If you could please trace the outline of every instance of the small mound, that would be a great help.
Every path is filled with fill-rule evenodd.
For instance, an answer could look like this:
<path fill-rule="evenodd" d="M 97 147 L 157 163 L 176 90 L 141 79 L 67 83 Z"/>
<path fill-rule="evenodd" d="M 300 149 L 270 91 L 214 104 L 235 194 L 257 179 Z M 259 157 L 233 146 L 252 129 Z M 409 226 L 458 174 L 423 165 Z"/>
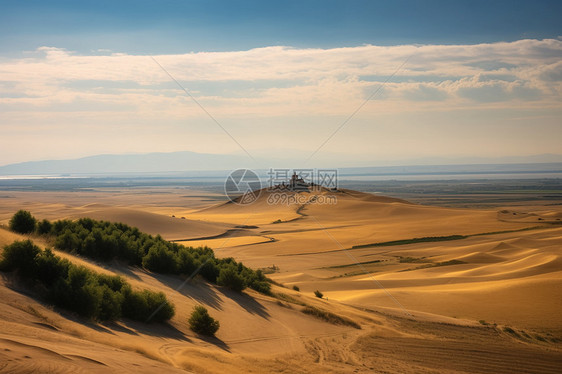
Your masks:
<path fill-rule="evenodd" d="M 501 250 L 514 249 L 518 248 L 513 245 L 506 243 L 502 241 L 492 249 L 492 251 Z"/>
<path fill-rule="evenodd" d="M 489 253 L 480 252 L 476 252 L 460 257 L 458 257 L 458 259 L 468 263 L 496 263 L 500 262 L 504 260 L 504 258 L 496 255 L 489 254 Z"/>

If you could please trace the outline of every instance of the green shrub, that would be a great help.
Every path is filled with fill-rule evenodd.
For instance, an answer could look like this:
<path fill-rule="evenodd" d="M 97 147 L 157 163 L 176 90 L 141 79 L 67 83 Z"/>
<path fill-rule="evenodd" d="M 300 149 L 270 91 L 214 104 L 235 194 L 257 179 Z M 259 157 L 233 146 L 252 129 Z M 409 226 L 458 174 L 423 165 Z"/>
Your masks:
<path fill-rule="evenodd" d="M 74 223 L 70 220 L 58 220 L 53 223 L 52 226 L 51 232 L 55 235 L 59 235 L 63 233 L 67 228 L 71 230 L 74 225 Z"/>
<path fill-rule="evenodd" d="M 255 281 L 250 284 L 250 288 L 260 293 L 267 295 L 271 295 L 271 285 L 269 282 L 265 281 Z"/>
<path fill-rule="evenodd" d="M 127 284 L 127 283 L 122 277 L 115 275 L 99 274 L 98 277 L 98 282 L 100 285 L 104 285 L 108 286 L 111 290 L 116 291 L 121 291 Z"/>
<path fill-rule="evenodd" d="M 69 269 L 73 265 L 68 260 L 55 256 L 51 249 L 48 248 L 43 251 L 36 257 L 37 267 L 36 278 L 47 286 L 51 286 L 59 279 L 63 278 L 63 279 L 67 278 Z"/>
<path fill-rule="evenodd" d="M 174 306 L 168 302 L 163 292 L 157 293 L 148 290 L 134 291 L 122 277 L 96 273 L 82 266 L 77 266 L 66 260 L 54 255 L 50 248 L 42 251 L 29 240 L 16 242 L 4 248 L 3 258 L 0 263 L 2 270 L 16 270 L 22 275 L 37 281 L 45 286 L 47 299 L 56 305 L 86 317 L 99 320 L 113 320 L 124 316 L 137 320 L 145 322 L 151 317 L 150 321 L 165 321 L 174 316 Z"/>
<path fill-rule="evenodd" d="M 255 271 L 237 262 L 232 258 L 216 259 L 212 249 L 205 247 L 188 247 L 175 243 L 168 242 L 158 235 L 154 237 L 122 223 L 114 223 L 83 218 L 74 222 L 66 220 L 52 222 L 50 232 L 55 238 L 55 247 L 61 250 L 79 254 L 98 260 L 106 261 L 116 258 L 127 262 L 132 265 L 142 266 L 148 270 L 158 273 L 181 274 L 192 275 L 198 268 L 200 275 L 210 282 L 217 283 L 221 270 L 233 268 L 236 275 L 229 271 L 221 279 L 221 283 L 238 291 L 248 287 L 265 294 L 271 294 L 271 280 L 267 279 L 261 270 Z"/>
<path fill-rule="evenodd" d="M 181 247 L 178 251 L 176 258 L 177 264 L 177 269 L 180 274 L 190 275 L 200 266 L 200 262 L 196 260 L 192 250 L 191 252 L 187 247 Z"/>
<path fill-rule="evenodd" d="M 82 266 L 73 266 L 69 269 L 67 282 L 69 286 L 71 304 L 65 306 L 85 317 L 95 318 L 99 317 L 101 309 L 101 303 L 103 295 L 103 291 L 101 287 L 98 287 L 94 274 L 86 268 Z"/>
<path fill-rule="evenodd" d="M 0 264 L 0 268 L 6 271 L 18 270 L 23 276 L 32 277 L 36 274 L 37 268 L 36 258 L 41 251 L 39 247 L 35 246 L 31 240 L 27 240 L 23 241 L 16 241 L 10 245 L 4 246 L 2 262 Z"/>
<path fill-rule="evenodd" d="M 37 223 L 37 225 L 36 229 L 37 233 L 41 235 L 45 235 L 50 234 L 51 230 L 52 230 L 52 226 L 51 222 L 46 219 L 43 219 L 43 220 Z"/>
<path fill-rule="evenodd" d="M 14 214 L 9 223 L 9 226 L 12 231 L 23 234 L 27 234 L 33 232 L 35 229 L 36 224 L 36 220 L 29 211 L 20 210 Z"/>
<path fill-rule="evenodd" d="M 323 293 L 318 290 L 317 290 L 315 291 L 314 292 L 315 296 L 319 298 L 323 298 Z"/>
<path fill-rule="evenodd" d="M 99 316 L 98 316 L 100 320 L 115 320 L 121 318 L 122 312 L 122 306 L 124 298 L 122 293 L 111 289 L 111 288 L 106 285 L 100 286 L 101 290 L 101 302 Z"/>
<path fill-rule="evenodd" d="M 205 259 L 202 261 L 203 265 L 200 271 L 201 276 L 202 276 L 209 281 L 216 284 L 217 278 L 219 275 L 220 269 L 217 265 L 214 258 L 211 257 L 210 259 Z"/>
<path fill-rule="evenodd" d="M 168 302 L 165 296 L 162 292 L 157 293 L 147 290 L 139 292 L 132 291 L 130 287 L 124 288 L 123 296 L 124 298 L 122 308 L 123 316 L 136 320 L 146 322 L 161 322 L 172 318 L 175 313 L 174 306 Z"/>
<path fill-rule="evenodd" d="M 135 320 L 146 320 L 151 315 L 147 312 L 148 308 L 148 304 L 146 299 L 141 292 L 133 292 L 130 286 L 126 286 L 122 292 L 124 300 L 123 299 L 122 312 L 123 316 Z"/>
<path fill-rule="evenodd" d="M 298 291 L 300 291 L 300 289 L 297 285 L 293 285 L 293 290 Z"/>
<path fill-rule="evenodd" d="M 176 259 L 173 253 L 163 244 L 159 243 L 151 247 L 148 252 L 146 256 L 143 257 L 142 262 L 143 267 L 151 271 L 161 273 L 174 273 L 176 269 Z"/>
<path fill-rule="evenodd" d="M 239 263 L 238 266 L 242 268 L 240 273 L 246 282 L 247 286 L 262 294 L 271 295 L 271 285 L 260 268 L 256 271 L 246 267 Z"/>
<path fill-rule="evenodd" d="M 73 232 L 67 228 L 63 233 L 56 238 L 55 245 L 56 248 L 63 250 L 67 252 L 74 252 L 80 254 L 81 250 L 81 241 L 79 237 Z"/>
<path fill-rule="evenodd" d="M 147 300 L 147 304 L 149 315 L 147 319 L 154 313 L 150 321 L 144 320 L 148 322 L 154 321 L 159 322 L 171 319 L 175 313 L 175 309 L 173 305 L 167 301 L 165 294 L 162 292 L 158 292 L 158 293 L 147 290 L 143 290 L 142 293 Z"/>
<path fill-rule="evenodd" d="M 240 275 L 233 266 L 221 269 L 217 278 L 217 285 L 227 287 L 235 291 L 240 292 L 246 287 L 246 283 L 244 279 Z"/>
<path fill-rule="evenodd" d="M 191 329 L 195 332 L 199 334 L 213 336 L 218 330 L 220 326 L 219 322 L 210 316 L 206 308 L 200 305 L 195 306 L 188 321 Z"/>

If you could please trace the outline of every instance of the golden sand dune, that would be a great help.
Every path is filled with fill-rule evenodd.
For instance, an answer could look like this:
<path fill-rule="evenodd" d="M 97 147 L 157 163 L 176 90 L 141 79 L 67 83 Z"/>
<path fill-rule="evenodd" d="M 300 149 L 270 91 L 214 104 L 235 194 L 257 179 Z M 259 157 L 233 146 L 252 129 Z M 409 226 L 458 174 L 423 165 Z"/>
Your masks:
<path fill-rule="evenodd" d="M 169 240 L 176 240 L 197 238 L 223 234 L 231 226 L 217 223 L 205 222 L 197 220 L 188 220 L 184 218 L 166 216 L 135 209 L 116 207 L 112 207 L 99 204 L 89 204 L 76 209 L 76 213 L 69 216 L 70 218 L 89 217 L 95 219 L 117 222 L 122 222 L 132 226 L 137 227 L 142 231 L 155 235 L 160 235 Z"/>
<path fill-rule="evenodd" d="M 176 307 L 176 314 L 169 324 L 145 324 L 126 320 L 106 325 L 87 321 L 42 303 L 10 275 L 3 275 L 0 287 L 0 371 L 105 372 L 172 372 L 181 370 L 200 373 L 297 372 L 326 373 L 381 372 L 511 373 L 515 372 L 558 373 L 562 359 L 562 251 L 562 227 L 554 224 L 562 209 L 529 206 L 497 210 L 455 209 L 415 205 L 406 201 L 347 190 L 338 192 L 323 190 L 319 192 L 299 192 L 305 203 L 272 205 L 266 190 L 254 204 L 195 202 L 180 204 L 180 193 L 157 194 L 154 201 L 146 200 L 150 193 L 124 192 L 109 196 L 102 193 L 61 196 L 19 195 L 0 209 L 0 219 L 5 225 L 17 207 L 29 208 L 39 218 L 67 218 L 89 216 L 93 218 L 122 221 L 168 239 L 184 240 L 184 244 L 222 246 L 216 256 L 232 256 L 251 267 L 273 269 L 268 276 L 288 287 L 274 286 L 274 290 L 298 301 L 261 295 L 250 290 L 240 295 L 197 279 L 183 286 L 182 277 L 158 275 L 117 263 L 102 265 L 64 253 L 58 254 L 101 272 L 121 274 L 135 287 L 165 292 Z M 187 319 L 195 304 L 202 304 L 222 323 L 216 338 L 202 338 L 187 328 Z M 300 312 L 305 303 L 356 321 L 362 329 L 331 324 Z M 22 237 L 0 228 L 0 246 Z M 338 199 L 335 204 L 320 204 L 318 199 L 333 195 Z M 324 299 L 314 298 L 315 289 L 324 293 Z M 42 247 L 48 244 L 40 238 L 33 238 Z M 178 211 L 185 219 L 170 217 Z"/>
<path fill-rule="evenodd" d="M 513 320 L 511 311 L 519 303 L 515 288 L 537 284 L 533 277 L 544 277 L 545 287 L 551 290 L 562 284 L 560 273 L 562 266 L 559 228 L 544 225 L 537 229 L 535 222 L 507 222 L 499 218 L 496 210 L 453 209 L 415 205 L 394 199 L 387 199 L 356 192 L 335 193 L 337 204 L 307 204 L 291 206 L 301 216 L 297 221 L 263 224 L 254 230 L 275 238 L 274 242 L 225 249 L 223 253 L 237 258 L 255 267 L 278 266 L 280 271 L 270 276 L 289 285 L 296 285 L 309 293 L 320 288 L 328 298 L 356 305 L 398 307 L 397 302 L 408 309 L 469 318 L 474 320 L 494 318 L 498 324 Z M 528 305 L 547 305 L 540 308 L 524 306 L 525 313 L 516 313 L 522 325 L 537 328 L 544 327 L 562 331 L 562 321 L 558 318 L 552 318 L 556 303 L 549 302 L 546 294 L 538 292 L 528 294 Z M 459 297 L 465 298 L 467 292 L 479 292 L 492 300 L 506 296 L 509 302 L 493 310 L 480 305 L 490 305 L 486 299 L 480 298 L 478 307 L 468 303 L 456 303 Z M 217 214 L 207 216 L 227 223 L 241 211 L 254 209 L 251 206 L 207 211 Z M 255 209 L 261 212 L 266 208 L 263 199 Z M 436 237 L 452 237 L 452 240 L 432 241 Z M 302 195 L 313 195 L 303 191 Z"/>

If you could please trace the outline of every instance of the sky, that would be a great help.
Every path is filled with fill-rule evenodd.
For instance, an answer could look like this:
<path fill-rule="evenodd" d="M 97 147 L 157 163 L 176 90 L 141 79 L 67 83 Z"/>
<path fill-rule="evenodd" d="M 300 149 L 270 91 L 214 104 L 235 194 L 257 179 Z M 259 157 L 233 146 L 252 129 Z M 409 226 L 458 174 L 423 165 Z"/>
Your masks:
<path fill-rule="evenodd" d="M 184 151 L 248 155 L 249 166 L 264 167 L 260 159 L 302 160 L 303 166 L 370 166 L 425 163 L 461 163 L 480 158 L 488 159 L 562 153 L 562 2 L 554 1 L 170 1 L 0 1 L 0 165 L 35 160 L 76 158 L 90 155 Z"/>

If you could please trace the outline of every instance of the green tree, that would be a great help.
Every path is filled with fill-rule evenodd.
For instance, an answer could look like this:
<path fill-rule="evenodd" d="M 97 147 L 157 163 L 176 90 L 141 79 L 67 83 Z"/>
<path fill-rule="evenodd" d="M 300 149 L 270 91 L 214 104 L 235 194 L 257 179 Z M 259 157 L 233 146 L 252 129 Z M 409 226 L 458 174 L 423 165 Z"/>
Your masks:
<path fill-rule="evenodd" d="M 145 268 L 151 271 L 161 273 L 174 273 L 176 269 L 176 260 L 175 256 L 164 244 L 158 243 L 151 247 L 148 252 L 146 256 L 143 257 L 142 264 Z"/>
<path fill-rule="evenodd" d="M 43 220 L 37 223 L 37 227 L 36 229 L 38 234 L 43 235 L 49 234 L 51 232 L 52 226 L 51 222 L 46 219 L 43 219 Z"/>
<path fill-rule="evenodd" d="M 127 285 L 123 290 L 124 300 L 122 306 L 123 316 L 132 319 L 144 322 L 161 322 L 169 319 L 173 317 L 175 313 L 173 304 L 167 301 L 165 294 L 161 292 L 157 293 L 148 290 L 144 290 L 140 292 L 132 291 L 131 287 Z M 148 320 L 149 316 L 152 319 Z"/>
<path fill-rule="evenodd" d="M 40 254 L 41 250 L 36 246 L 35 246 L 31 240 L 26 240 L 24 241 L 16 241 L 10 245 L 5 246 L 3 252 L 3 257 L 0 266 L 3 270 L 11 271 L 12 270 L 18 270 L 23 275 L 27 277 L 34 277 L 37 269 L 36 257 Z"/>
<path fill-rule="evenodd" d="M 219 275 L 217 278 L 217 285 L 227 287 L 235 291 L 240 292 L 246 287 L 246 283 L 243 277 L 237 272 L 236 268 L 230 266 L 220 270 Z"/>
<path fill-rule="evenodd" d="M 210 316 L 206 308 L 200 305 L 194 306 L 194 308 L 188 321 L 191 329 L 195 332 L 199 334 L 213 336 L 218 330 L 220 326 L 219 322 Z"/>
<path fill-rule="evenodd" d="M 37 272 L 35 275 L 38 280 L 48 286 L 52 285 L 59 279 L 63 279 L 67 278 L 69 269 L 73 265 L 68 260 L 55 256 L 51 249 L 47 248 L 36 257 L 37 268 Z"/>
<path fill-rule="evenodd" d="M 14 214 L 9 223 L 10 229 L 18 233 L 25 234 L 33 232 L 35 229 L 36 224 L 36 220 L 29 211 L 20 210 Z"/>
<path fill-rule="evenodd" d="M 122 305 L 124 297 L 120 292 L 116 292 L 106 285 L 100 286 L 102 295 L 99 316 L 99 320 L 113 320 L 121 318 L 122 309 Z"/>
<path fill-rule="evenodd" d="M 316 297 L 321 298 L 323 298 L 323 293 L 318 290 L 317 289 L 314 293 Z"/>
<path fill-rule="evenodd" d="M 72 266 L 69 271 L 67 281 L 70 288 L 70 303 L 67 307 L 72 310 L 83 316 L 94 318 L 99 316 L 103 294 L 102 288 L 98 286 L 95 276 L 90 270 L 82 266 Z"/>

